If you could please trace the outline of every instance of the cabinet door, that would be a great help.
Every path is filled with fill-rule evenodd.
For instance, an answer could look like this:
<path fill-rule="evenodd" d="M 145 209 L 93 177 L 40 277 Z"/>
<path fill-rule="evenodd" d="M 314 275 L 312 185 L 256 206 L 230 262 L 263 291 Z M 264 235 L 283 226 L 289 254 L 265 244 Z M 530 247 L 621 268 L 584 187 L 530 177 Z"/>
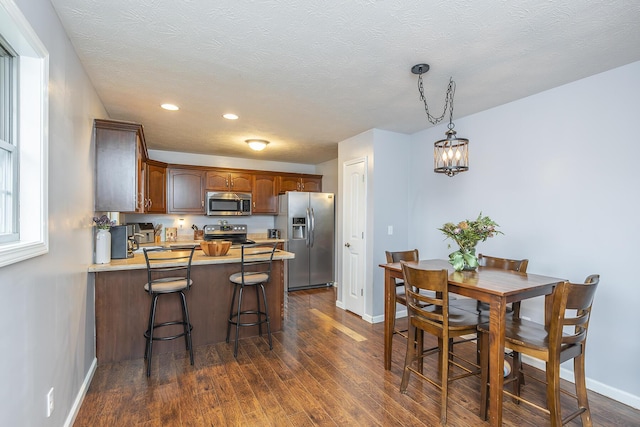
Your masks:
<path fill-rule="evenodd" d="M 252 214 L 278 214 L 277 185 L 276 176 L 271 174 L 254 174 L 253 191 L 253 207 Z"/>
<path fill-rule="evenodd" d="M 252 175 L 248 173 L 241 173 L 233 172 L 229 174 L 230 176 L 230 190 L 238 192 L 252 192 Z"/>
<path fill-rule="evenodd" d="M 95 211 L 140 212 L 144 212 L 144 142 L 141 138 L 141 126 L 137 124 L 96 119 L 95 124 L 96 168 Z"/>
<path fill-rule="evenodd" d="M 149 213 L 166 213 L 167 205 L 166 200 L 167 190 L 166 167 L 154 164 L 147 163 L 146 175 L 147 177 L 147 206 L 146 211 Z"/>
<path fill-rule="evenodd" d="M 137 178 L 137 188 L 136 213 L 144 213 L 148 203 L 146 191 L 147 184 L 146 179 L 146 167 L 144 155 L 144 148 L 138 134 L 136 137 L 136 156 Z"/>
<path fill-rule="evenodd" d="M 201 170 L 182 169 L 168 168 L 167 213 L 186 213 L 205 214 L 204 191 L 204 183 L 205 173 Z"/>
<path fill-rule="evenodd" d="M 293 176 L 278 176 L 278 193 L 282 194 L 288 191 L 300 191 L 300 178 Z"/>
<path fill-rule="evenodd" d="M 321 178 L 303 177 L 301 179 L 301 183 L 302 191 L 311 192 L 322 192 L 322 182 Z"/>
<path fill-rule="evenodd" d="M 206 172 L 206 189 L 214 191 L 229 191 L 230 187 L 230 176 L 229 172 L 225 171 L 220 171 L 210 170 Z"/>

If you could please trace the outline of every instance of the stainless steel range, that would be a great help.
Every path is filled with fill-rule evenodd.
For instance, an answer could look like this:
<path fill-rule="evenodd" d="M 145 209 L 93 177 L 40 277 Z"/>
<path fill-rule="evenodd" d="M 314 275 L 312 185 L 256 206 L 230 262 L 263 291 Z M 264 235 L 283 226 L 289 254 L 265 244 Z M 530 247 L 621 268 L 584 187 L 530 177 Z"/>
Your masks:
<path fill-rule="evenodd" d="M 230 240 L 233 245 L 248 244 L 256 243 L 253 240 L 247 239 L 247 224 L 229 224 L 224 221 L 220 224 L 210 225 L 204 225 L 204 240 L 210 241 L 211 240 Z"/>

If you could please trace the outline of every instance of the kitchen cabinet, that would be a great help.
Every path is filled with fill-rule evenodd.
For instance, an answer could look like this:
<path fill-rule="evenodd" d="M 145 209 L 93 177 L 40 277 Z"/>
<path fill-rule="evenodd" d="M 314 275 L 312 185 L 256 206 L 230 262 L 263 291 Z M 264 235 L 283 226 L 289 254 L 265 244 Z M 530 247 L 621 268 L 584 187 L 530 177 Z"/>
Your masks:
<path fill-rule="evenodd" d="M 96 119 L 94 123 L 95 130 L 96 166 L 95 211 L 112 211 L 138 213 L 144 213 L 146 196 L 145 163 L 147 159 L 147 152 L 142 125 L 136 123 Z"/>
<path fill-rule="evenodd" d="M 145 212 L 150 213 L 166 213 L 167 209 L 167 165 L 164 163 L 152 160 L 148 160 L 146 163 L 146 193 L 147 197 L 145 205 Z"/>
<path fill-rule="evenodd" d="M 275 174 L 265 173 L 257 173 L 253 175 L 253 190 L 252 197 L 253 201 L 252 212 L 254 214 L 278 214 L 277 183 L 277 177 Z"/>
<path fill-rule="evenodd" d="M 206 173 L 206 189 L 210 191 L 225 191 L 248 192 L 252 192 L 252 174 L 244 172 L 236 172 L 225 170 L 213 170 L 209 169 Z"/>
<path fill-rule="evenodd" d="M 206 172 L 201 169 L 177 168 L 168 167 L 167 172 L 167 213 L 178 213 L 201 214 L 205 214 L 205 204 L 204 200 L 205 192 L 205 178 Z"/>
<path fill-rule="evenodd" d="M 280 175 L 278 178 L 278 193 L 281 194 L 287 191 L 297 191 L 318 192 L 322 192 L 322 176 L 314 175 Z"/>

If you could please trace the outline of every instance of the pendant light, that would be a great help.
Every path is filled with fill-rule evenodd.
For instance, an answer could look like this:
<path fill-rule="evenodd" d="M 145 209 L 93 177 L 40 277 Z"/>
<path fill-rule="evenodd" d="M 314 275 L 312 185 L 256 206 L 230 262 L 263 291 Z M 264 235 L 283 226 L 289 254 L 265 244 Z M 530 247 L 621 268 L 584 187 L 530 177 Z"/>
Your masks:
<path fill-rule="evenodd" d="M 426 98 L 424 92 L 422 75 L 426 73 L 430 68 L 428 64 L 417 64 L 412 67 L 411 72 L 418 75 L 418 87 L 421 101 L 423 101 L 426 114 L 430 123 L 435 125 L 442 121 L 449 110 L 449 123 L 445 139 L 434 142 L 434 172 L 439 173 L 443 173 L 450 177 L 469 169 L 468 148 L 469 140 L 465 138 L 458 138 L 454 129 L 455 126 L 452 121 L 455 90 L 455 83 L 451 77 L 446 93 L 444 110 L 441 116 L 435 117 L 430 114 Z"/>

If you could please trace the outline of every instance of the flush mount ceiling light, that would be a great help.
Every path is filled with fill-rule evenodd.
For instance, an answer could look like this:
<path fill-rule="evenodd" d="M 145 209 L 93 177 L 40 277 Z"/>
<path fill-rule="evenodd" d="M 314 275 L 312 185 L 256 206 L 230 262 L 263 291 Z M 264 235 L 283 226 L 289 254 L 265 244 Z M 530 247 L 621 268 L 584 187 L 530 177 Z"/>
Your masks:
<path fill-rule="evenodd" d="M 237 120 L 239 118 L 236 114 L 230 113 L 226 113 L 225 115 L 224 113 L 222 117 L 229 120 Z"/>
<path fill-rule="evenodd" d="M 418 75 L 418 86 L 420 98 L 423 102 L 427 118 L 431 124 L 437 124 L 443 120 L 448 110 L 449 112 L 449 120 L 448 129 L 445 133 L 446 139 L 441 140 L 434 142 L 434 172 L 439 173 L 443 173 L 450 177 L 469 169 L 468 152 L 468 148 L 469 140 L 464 138 L 457 138 L 454 129 L 454 125 L 452 121 L 455 90 L 456 86 L 451 77 L 446 93 L 444 110 L 441 116 L 435 117 L 430 114 L 426 98 L 424 94 L 422 75 L 427 72 L 430 68 L 428 64 L 417 64 L 412 67 L 411 72 Z"/>
<path fill-rule="evenodd" d="M 165 103 L 161 105 L 161 108 L 171 111 L 175 111 L 179 110 L 179 107 L 173 104 Z"/>
<path fill-rule="evenodd" d="M 250 139 L 245 141 L 249 146 L 252 149 L 256 151 L 260 151 L 264 149 L 269 143 L 269 141 L 257 139 Z"/>

